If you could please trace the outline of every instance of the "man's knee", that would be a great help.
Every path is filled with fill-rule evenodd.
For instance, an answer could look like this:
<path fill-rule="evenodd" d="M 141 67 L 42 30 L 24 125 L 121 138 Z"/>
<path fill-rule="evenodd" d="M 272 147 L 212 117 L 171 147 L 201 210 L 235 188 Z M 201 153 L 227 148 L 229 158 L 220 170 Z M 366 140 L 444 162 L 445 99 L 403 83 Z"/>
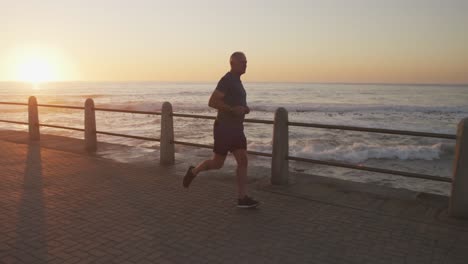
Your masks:
<path fill-rule="evenodd" d="M 240 168 L 247 168 L 248 164 L 248 160 L 246 155 L 244 156 L 242 156 L 237 159 L 237 166 Z"/>
<path fill-rule="evenodd" d="M 218 155 L 216 156 L 212 159 L 212 163 L 211 164 L 213 169 L 221 169 L 223 167 L 225 159 L 225 157 L 222 157 Z"/>
<path fill-rule="evenodd" d="M 224 163 L 224 161 L 214 160 L 213 163 L 213 169 L 221 169 L 223 167 Z"/>

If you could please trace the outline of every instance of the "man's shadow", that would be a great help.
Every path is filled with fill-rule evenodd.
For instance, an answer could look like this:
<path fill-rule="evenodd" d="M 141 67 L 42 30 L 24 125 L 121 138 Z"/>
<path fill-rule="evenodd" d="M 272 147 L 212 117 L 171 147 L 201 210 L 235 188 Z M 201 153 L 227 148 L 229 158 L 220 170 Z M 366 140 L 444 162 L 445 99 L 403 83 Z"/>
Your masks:
<path fill-rule="evenodd" d="M 47 263 L 47 245 L 46 230 L 45 207 L 43 195 L 43 182 L 41 152 L 41 147 L 39 142 L 29 142 L 23 179 L 23 192 L 18 205 L 17 214 L 16 242 L 15 253 L 15 257 L 26 262 L 43 263 Z"/>

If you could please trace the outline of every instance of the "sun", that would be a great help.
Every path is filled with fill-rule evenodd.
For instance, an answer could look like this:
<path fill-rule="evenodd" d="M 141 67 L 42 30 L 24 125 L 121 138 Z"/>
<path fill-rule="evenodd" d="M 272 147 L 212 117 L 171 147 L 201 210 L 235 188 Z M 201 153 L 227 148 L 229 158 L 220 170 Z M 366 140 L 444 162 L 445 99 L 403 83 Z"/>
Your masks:
<path fill-rule="evenodd" d="M 71 78 L 75 78 L 74 69 L 64 52 L 58 47 L 51 47 L 40 45 L 20 45 L 8 51 L 8 64 L 11 65 L 10 74 L 12 80 L 20 82 L 28 82 L 33 84 L 37 84 L 49 82 L 54 82 L 66 80 Z"/>
<path fill-rule="evenodd" d="M 39 88 L 41 83 L 72 81 L 76 81 L 80 79 L 80 74 L 79 69 L 67 52 L 62 47 L 51 45 L 30 43 L 28 44 L 20 44 L 7 50 L 1 62 L 8 66 L 6 72 L 8 79 L 14 82 L 18 82 L 31 83 L 35 87 Z"/>
<path fill-rule="evenodd" d="M 34 84 L 45 82 L 49 82 L 57 80 L 58 76 L 57 71 L 53 64 L 45 58 L 38 56 L 33 57 L 25 58 L 20 62 L 18 63 L 17 70 L 17 81 L 36 83 Z"/>

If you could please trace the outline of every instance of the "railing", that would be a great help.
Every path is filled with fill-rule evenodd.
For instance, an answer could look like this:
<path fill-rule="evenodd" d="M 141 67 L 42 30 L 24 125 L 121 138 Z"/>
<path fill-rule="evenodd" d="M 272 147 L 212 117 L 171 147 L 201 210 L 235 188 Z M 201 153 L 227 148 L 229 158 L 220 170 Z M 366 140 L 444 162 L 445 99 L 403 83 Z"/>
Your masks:
<path fill-rule="evenodd" d="M 267 153 L 252 151 L 248 151 L 248 154 L 272 158 L 271 177 L 272 184 L 281 185 L 288 184 L 289 172 L 289 160 L 374 172 L 443 182 L 452 183 L 452 190 L 450 202 L 450 213 L 454 216 L 468 217 L 468 118 L 461 120 L 458 126 L 457 135 L 373 128 L 293 122 L 288 122 L 288 114 L 285 108 L 278 108 L 275 114 L 275 120 L 244 119 L 246 123 L 269 124 L 274 126 L 273 133 L 273 145 L 272 153 Z M 386 169 L 370 167 L 333 161 L 318 160 L 289 155 L 289 126 L 318 128 L 377 133 L 437 138 L 457 140 L 453 178 Z M 174 144 L 204 148 L 213 148 L 209 145 L 174 140 L 173 117 L 192 118 L 213 120 L 217 117 L 191 114 L 173 113 L 171 104 L 167 102 L 163 104 L 161 112 L 141 111 L 114 109 L 95 107 L 92 99 L 87 99 L 84 107 L 59 105 L 37 104 L 36 97 L 29 97 L 29 103 L 0 102 L 4 105 L 23 105 L 29 108 L 28 122 L 23 122 L 7 120 L 0 120 L 7 123 L 29 125 L 29 135 L 31 140 L 40 140 L 39 126 L 80 131 L 84 132 L 86 150 L 93 152 L 97 150 L 97 134 L 115 136 L 160 142 L 160 163 L 164 165 L 174 164 L 175 158 L 175 151 Z M 154 115 L 161 115 L 161 133 L 160 138 L 153 138 L 121 134 L 96 130 L 95 111 L 100 111 Z M 45 124 L 39 123 L 38 112 L 38 107 L 49 107 L 80 110 L 85 110 L 85 122 L 84 129 Z"/>

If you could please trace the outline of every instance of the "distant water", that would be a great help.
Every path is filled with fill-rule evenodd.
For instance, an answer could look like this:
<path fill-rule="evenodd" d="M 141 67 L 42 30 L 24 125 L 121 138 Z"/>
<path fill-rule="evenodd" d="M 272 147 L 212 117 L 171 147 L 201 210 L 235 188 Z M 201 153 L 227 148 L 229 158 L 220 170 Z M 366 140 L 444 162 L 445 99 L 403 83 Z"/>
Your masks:
<path fill-rule="evenodd" d="M 468 86 L 365 85 L 291 83 L 244 83 L 248 96 L 247 100 L 253 112 L 247 118 L 272 119 L 276 108 L 284 107 L 288 110 L 290 121 L 308 122 L 455 134 L 458 122 L 468 115 Z M 426 138 L 308 128 L 290 127 L 290 155 L 317 159 L 332 160 L 421 173 L 451 177 L 455 141 Z M 20 83 L 0 83 L 0 101 L 27 102 L 28 96 L 35 95 L 40 103 L 82 106 L 86 98 L 93 98 L 96 106 L 122 109 L 158 111 L 165 100 L 171 102 L 175 112 L 215 115 L 215 111 L 207 106 L 208 98 L 217 83 L 157 83 L 153 82 L 125 83 L 110 83 L 72 82 L 43 84 L 38 87 Z M 291 170 L 357 181 L 369 182 L 442 194 L 448 194 L 449 184 L 410 179 L 296 162 L 290 162 Z M 97 125 L 99 130 L 150 137 L 159 137 L 159 117 L 145 115 L 97 112 Z M 175 118 L 175 136 L 179 140 L 208 144 L 212 144 L 212 120 Z M 40 108 L 40 119 L 42 123 L 79 127 L 83 127 L 83 111 Z M 260 124 L 245 124 L 249 150 L 271 152 L 272 126 Z M 107 136 L 100 136 L 98 140 L 136 146 L 134 156 L 144 155 L 156 147 L 158 143 Z M 17 120 L 28 120 L 24 106 L 0 106 L 0 119 Z M 83 133 L 46 128 L 41 128 L 41 132 L 81 138 Z M 0 123 L 0 128 L 25 130 L 24 126 Z M 269 166 L 269 158 L 256 158 L 255 165 Z M 177 148 L 195 155 L 201 151 L 210 151 L 193 148 Z M 132 162 L 119 156 L 120 161 Z"/>

